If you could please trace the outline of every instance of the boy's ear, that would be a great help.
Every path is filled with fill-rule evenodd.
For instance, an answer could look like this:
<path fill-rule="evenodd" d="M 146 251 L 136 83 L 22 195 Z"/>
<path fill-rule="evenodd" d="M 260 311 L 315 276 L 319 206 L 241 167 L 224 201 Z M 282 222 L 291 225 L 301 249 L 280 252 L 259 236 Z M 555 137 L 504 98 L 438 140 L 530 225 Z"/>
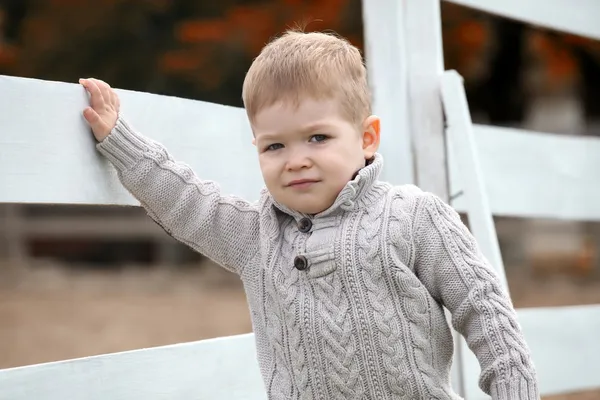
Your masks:
<path fill-rule="evenodd" d="M 363 123 L 362 130 L 363 130 L 362 137 L 362 143 L 363 151 L 364 155 L 367 160 L 372 158 L 377 151 L 380 143 L 380 118 L 374 115 L 370 115 Z"/>

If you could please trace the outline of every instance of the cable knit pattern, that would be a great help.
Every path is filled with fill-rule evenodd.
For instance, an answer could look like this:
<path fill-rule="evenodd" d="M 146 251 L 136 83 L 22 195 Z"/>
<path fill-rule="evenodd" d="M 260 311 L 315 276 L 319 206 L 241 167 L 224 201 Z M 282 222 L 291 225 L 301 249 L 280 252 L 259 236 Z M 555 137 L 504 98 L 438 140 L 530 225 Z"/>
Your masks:
<path fill-rule="evenodd" d="M 481 364 L 480 387 L 495 400 L 524 400 L 539 399 L 535 370 L 512 305 L 495 272 L 480 252 L 474 239 L 453 209 L 434 196 L 409 185 L 393 186 L 377 180 L 384 160 L 378 154 L 344 187 L 331 207 L 317 215 L 304 215 L 279 204 L 264 189 L 257 204 L 222 194 L 216 183 L 199 179 L 189 167 L 172 159 L 164 147 L 135 131 L 120 117 L 117 126 L 98 148 L 113 164 L 123 185 L 138 199 L 149 215 L 173 237 L 209 257 L 241 277 L 248 301 L 256 340 L 257 356 L 266 391 L 270 400 L 367 399 L 460 399 L 450 385 L 450 368 L 453 351 L 452 335 L 444 314 L 444 306 L 452 313 L 452 324 L 465 338 Z"/>
<path fill-rule="evenodd" d="M 164 148 L 157 143 L 143 137 L 130 128 L 124 120 L 120 118 L 113 132 L 127 132 L 126 135 L 109 135 L 97 148 L 116 166 L 122 183 L 140 202 L 147 212 L 165 231 L 176 239 L 201 252 L 232 272 L 241 273 L 241 269 L 257 254 L 259 243 L 255 240 L 259 233 L 258 212 L 255 206 L 235 196 L 221 197 L 219 187 L 214 181 L 201 181 L 187 165 L 174 162 Z M 217 235 L 221 240 L 211 240 Z M 124 170 L 132 173 L 123 174 Z"/>
<path fill-rule="evenodd" d="M 282 313 L 280 309 L 274 310 L 277 306 L 277 294 L 272 290 L 267 289 L 265 296 L 266 330 L 268 337 L 267 341 L 274 355 L 273 357 L 274 361 L 272 370 L 268 371 L 269 375 L 266 382 L 268 391 L 273 398 L 290 398 L 292 389 L 291 382 L 291 377 L 286 358 L 287 353 L 284 342 L 284 327 L 282 319 Z M 268 280 L 269 276 L 264 277 Z"/>
<path fill-rule="evenodd" d="M 465 336 L 471 349 L 477 349 L 477 353 L 482 369 L 479 386 L 487 393 L 492 393 L 498 398 L 537 398 L 538 394 L 534 368 L 530 358 L 529 350 L 520 332 L 514 309 L 498 278 L 478 249 L 474 239 L 453 209 L 431 194 L 421 195 L 415 221 L 417 257 L 415 268 L 432 295 L 442 300 L 452 313 L 454 327 Z"/>
<path fill-rule="evenodd" d="M 352 323 L 350 316 L 349 302 L 347 296 L 344 292 L 340 280 L 336 278 L 334 274 L 330 274 L 322 278 L 318 279 L 315 287 L 316 297 L 319 303 L 323 306 L 319 315 L 322 321 L 317 332 L 322 337 L 323 354 L 330 366 L 328 372 L 330 391 L 329 399 L 347 399 L 364 398 L 364 389 L 360 380 L 360 368 L 357 355 L 358 345 L 353 334 Z"/>
<path fill-rule="evenodd" d="M 363 274 L 364 284 L 367 290 L 367 295 L 374 312 L 374 321 L 376 326 L 381 349 L 382 363 L 386 372 L 386 376 L 391 392 L 400 399 L 411 399 L 416 397 L 411 393 L 411 388 L 407 372 L 402 369 L 402 359 L 407 355 L 399 336 L 401 331 L 391 297 L 393 292 L 389 288 L 384 271 L 384 265 L 381 259 L 380 247 L 372 245 L 381 237 L 380 229 L 385 220 L 384 210 L 385 202 L 378 202 L 376 207 L 370 208 L 363 217 L 365 222 L 361 224 L 358 234 L 359 265 L 364 265 Z"/>

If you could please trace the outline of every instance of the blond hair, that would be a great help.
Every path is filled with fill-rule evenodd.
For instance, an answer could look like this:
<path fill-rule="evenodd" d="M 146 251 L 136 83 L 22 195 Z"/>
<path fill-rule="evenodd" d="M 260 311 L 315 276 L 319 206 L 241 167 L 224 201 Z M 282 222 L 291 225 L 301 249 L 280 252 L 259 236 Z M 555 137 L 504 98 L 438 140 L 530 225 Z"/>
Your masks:
<path fill-rule="evenodd" d="M 242 96 L 246 111 L 251 122 L 261 109 L 268 107 L 280 101 L 288 102 L 297 107 L 303 98 L 308 97 L 318 100 L 327 100 L 334 99 L 340 102 L 340 113 L 350 121 L 358 124 L 371 114 L 371 101 L 366 70 L 360 51 L 346 40 L 333 34 L 314 32 L 306 33 L 296 30 L 290 30 L 264 47 L 249 69 L 244 81 Z"/>

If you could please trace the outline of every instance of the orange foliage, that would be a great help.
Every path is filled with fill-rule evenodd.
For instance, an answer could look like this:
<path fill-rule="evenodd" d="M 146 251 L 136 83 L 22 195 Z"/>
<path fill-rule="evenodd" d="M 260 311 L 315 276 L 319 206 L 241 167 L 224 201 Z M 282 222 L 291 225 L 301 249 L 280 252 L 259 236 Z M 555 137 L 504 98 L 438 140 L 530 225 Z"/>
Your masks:
<path fill-rule="evenodd" d="M 227 9 L 223 19 L 195 19 L 184 21 L 178 24 L 175 31 L 175 36 L 182 45 L 193 44 L 226 42 L 239 44 L 238 48 L 244 49 L 249 57 L 256 56 L 273 35 L 295 26 L 292 24 L 307 25 L 305 30 L 310 31 L 311 27 L 318 28 L 311 22 L 324 20 L 328 28 L 335 30 L 341 22 L 340 17 L 348 0 L 314 0 L 310 1 L 294 0 L 282 0 L 269 4 L 247 5 L 233 6 Z M 173 73 L 178 73 L 196 69 L 201 62 L 196 55 L 187 55 L 198 51 L 195 47 L 166 54 L 162 57 L 161 66 L 166 71 Z M 362 40 L 356 37 L 351 40 L 355 44 L 362 46 Z"/>
<path fill-rule="evenodd" d="M 345 0 L 324 0 L 322 1 L 313 1 L 310 5 L 306 11 L 307 11 L 310 16 L 324 21 L 328 26 L 333 27 L 340 25 L 340 17 L 342 13 L 343 8 L 346 2 Z"/>
<path fill-rule="evenodd" d="M 201 67 L 207 57 L 207 54 L 197 49 L 193 51 L 179 50 L 174 50 L 168 51 L 161 56 L 159 63 L 162 69 L 174 72 L 185 72 L 194 71 Z"/>
<path fill-rule="evenodd" d="M 468 20 L 463 23 L 458 25 L 456 29 L 455 33 L 462 46 L 467 46 L 473 50 L 477 51 L 481 49 L 489 39 L 487 32 L 483 24 L 478 21 L 474 20 Z"/>
<path fill-rule="evenodd" d="M 213 84 L 229 72 L 221 70 L 222 65 L 210 70 L 215 51 L 225 54 L 232 48 L 238 55 L 240 51 L 245 53 L 245 62 L 257 55 L 261 49 L 273 36 L 297 24 L 308 31 L 330 29 L 338 32 L 343 29 L 345 15 L 350 11 L 357 17 L 358 10 L 348 10 L 349 0 L 267 0 L 253 4 L 222 6 L 222 18 L 208 19 L 198 18 L 193 16 L 176 24 L 173 33 L 177 43 L 164 53 L 156 56 L 158 65 L 164 73 L 184 75 L 201 70 L 202 78 Z M 65 43 L 64 21 L 71 21 L 72 32 L 94 32 L 93 26 L 104 25 L 110 30 L 111 19 L 118 10 L 114 5 L 132 0 L 49 0 L 36 7 L 25 19 L 18 43 L 25 43 L 20 47 L 14 48 L 0 47 L 0 64 L 4 66 L 14 65 L 24 69 L 30 63 L 28 58 L 46 52 L 50 54 Z M 485 66 L 486 52 L 493 48 L 490 44 L 503 38 L 495 38 L 488 17 L 472 10 L 443 1 L 442 6 L 445 57 L 446 67 L 457 69 L 471 78 L 479 73 Z M 574 46 L 585 47 L 600 56 L 600 42 L 573 35 L 562 35 L 556 40 L 541 31 L 533 31 L 532 47 L 534 56 L 539 59 L 549 81 L 561 81 L 572 78 L 578 69 L 577 60 L 571 50 Z M 135 11 L 133 20 L 138 22 L 172 6 L 171 0 L 144 0 Z M 361 50 L 364 44 L 361 32 L 340 32 Z M 89 15 L 93 9 L 95 24 L 78 22 L 91 19 L 82 17 L 73 19 L 73 15 Z M 69 16 L 63 18 L 58 16 L 66 9 Z"/>
<path fill-rule="evenodd" d="M 83 2 L 80 0 L 52 0 L 50 2 L 52 7 L 53 6 L 68 6 L 79 5 Z"/>
<path fill-rule="evenodd" d="M 230 7 L 225 17 L 232 28 L 231 34 L 243 41 L 249 54 L 256 55 L 268 40 L 274 31 L 276 24 L 276 16 L 274 12 L 271 8 L 265 6 L 259 7 L 240 6 Z"/>
<path fill-rule="evenodd" d="M 541 58 L 549 80 L 557 84 L 561 83 L 572 78 L 578 71 L 578 64 L 576 59 L 570 50 L 563 44 L 556 40 L 551 38 L 548 34 L 540 32 L 533 32 L 530 37 L 532 49 Z"/>
<path fill-rule="evenodd" d="M 219 41 L 226 37 L 230 29 L 229 26 L 228 21 L 222 20 L 206 20 L 198 19 L 196 20 L 184 21 L 177 24 L 175 35 L 178 40 L 184 43 L 194 43 L 208 41 Z"/>
<path fill-rule="evenodd" d="M 17 50 L 14 46 L 0 45 L 0 66 L 9 66 L 13 64 L 16 60 L 17 54 Z"/>

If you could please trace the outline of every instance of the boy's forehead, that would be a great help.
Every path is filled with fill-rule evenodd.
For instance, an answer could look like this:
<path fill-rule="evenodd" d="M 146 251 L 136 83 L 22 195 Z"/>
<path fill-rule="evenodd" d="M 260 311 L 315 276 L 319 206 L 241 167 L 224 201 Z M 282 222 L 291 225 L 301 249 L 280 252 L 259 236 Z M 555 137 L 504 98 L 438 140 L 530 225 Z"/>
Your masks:
<path fill-rule="evenodd" d="M 269 134 L 269 135 L 294 132 L 303 132 L 333 125 L 335 125 L 341 118 L 336 102 L 332 100 L 316 100 L 309 99 L 301 101 L 298 105 L 280 102 L 264 108 L 257 113 L 253 121 L 252 125 L 256 135 L 261 134 Z"/>

